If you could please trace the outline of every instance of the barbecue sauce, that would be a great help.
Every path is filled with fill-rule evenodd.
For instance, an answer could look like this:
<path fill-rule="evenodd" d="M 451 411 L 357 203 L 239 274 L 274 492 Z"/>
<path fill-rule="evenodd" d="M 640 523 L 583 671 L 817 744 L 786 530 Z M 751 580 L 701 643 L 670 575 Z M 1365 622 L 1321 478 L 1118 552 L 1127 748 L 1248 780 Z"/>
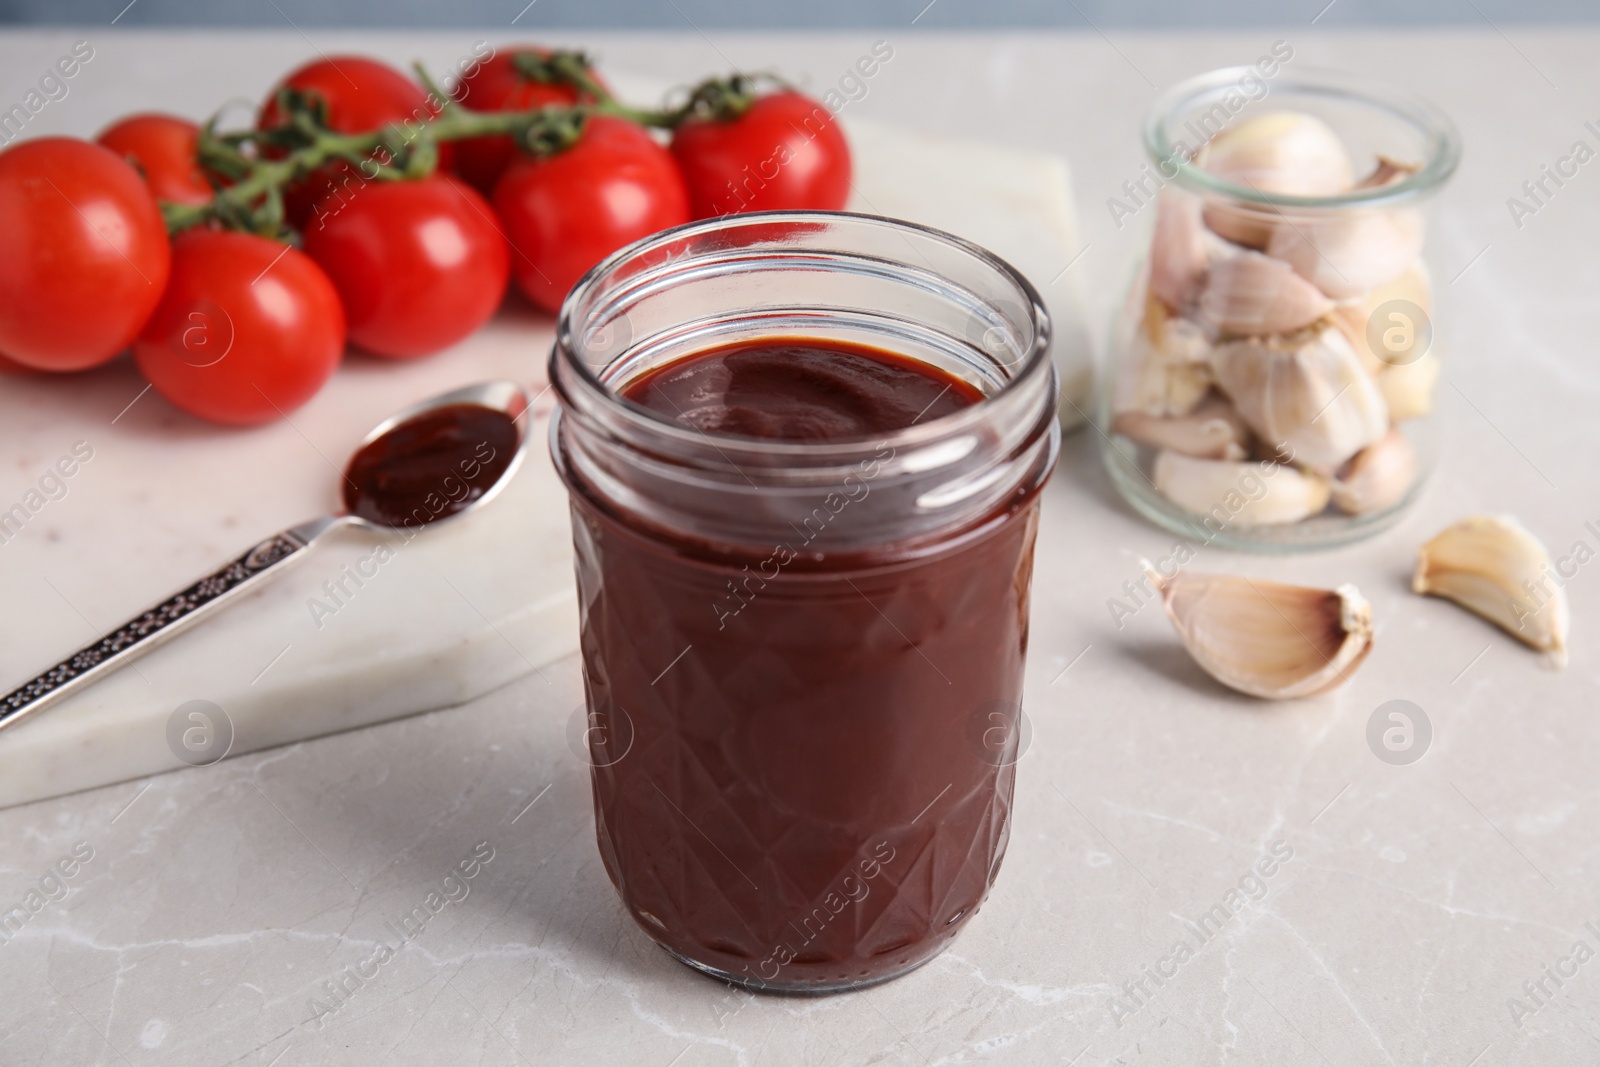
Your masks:
<path fill-rule="evenodd" d="M 1007 841 L 1016 748 L 1023 668 L 1037 496 L 1032 488 L 981 519 L 921 544 L 835 555 L 807 546 L 804 529 L 783 545 L 743 553 L 638 523 L 571 479 L 597 833 L 605 868 L 637 921 L 653 938 L 688 962 L 756 988 L 828 989 L 892 977 L 932 957 L 958 932 L 986 896 Z M 955 413 L 983 398 L 974 387 L 925 363 L 874 349 L 811 339 L 778 339 L 697 352 L 622 386 L 622 398 L 706 434 L 811 442 L 872 438 Z"/>

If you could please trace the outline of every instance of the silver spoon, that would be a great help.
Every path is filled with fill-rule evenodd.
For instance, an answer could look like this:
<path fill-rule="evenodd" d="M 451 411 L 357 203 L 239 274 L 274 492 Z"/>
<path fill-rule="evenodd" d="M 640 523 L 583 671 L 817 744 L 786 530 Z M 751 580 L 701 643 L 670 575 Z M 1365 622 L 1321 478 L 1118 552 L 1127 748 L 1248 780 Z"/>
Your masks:
<path fill-rule="evenodd" d="M 380 423 L 364 438 L 345 466 L 343 490 L 344 510 L 294 526 L 264 540 L 233 561 L 119 627 L 0 698 L 0 729 L 10 726 L 123 667 L 275 575 L 329 531 L 349 524 L 382 532 L 415 531 L 474 511 L 500 492 L 520 464 L 528 434 L 519 421 L 532 403 L 522 386 L 503 379 L 457 389 L 410 406 Z M 463 437 L 467 417 L 479 417 L 482 441 Z"/>

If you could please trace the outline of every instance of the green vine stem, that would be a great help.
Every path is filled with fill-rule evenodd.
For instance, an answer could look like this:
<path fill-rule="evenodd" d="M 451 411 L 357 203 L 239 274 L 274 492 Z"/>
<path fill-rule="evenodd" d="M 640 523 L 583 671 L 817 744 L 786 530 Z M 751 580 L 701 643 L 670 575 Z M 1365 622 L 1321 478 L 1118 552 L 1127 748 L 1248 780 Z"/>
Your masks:
<path fill-rule="evenodd" d="M 392 124 L 371 132 L 344 134 L 329 129 L 322 99 L 285 87 L 275 100 L 285 121 L 269 129 L 218 133 L 213 119 L 202 128 L 198 152 L 201 165 L 220 179 L 211 202 L 198 205 L 159 202 L 167 228 L 172 235 L 208 223 L 282 239 L 288 236 L 283 208 L 284 189 L 325 167 L 346 164 L 368 181 L 411 180 L 427 176 L 436 170 L 440 143 L 503 134 L 536 156 L 549 156 L 574 144 L 591 114 L 615 115 L 651 128 L 672 129 L 693 117 L 730 121 L 746 111 L 765 86 L 785 86 L 776 76 L 760 74 L 708 80 L 695 88 L 682 106 L 652 110 L 631 107 L 616 99 L 592 74 L 589 61 L 581 52 L 557 51 L 548 55 L 520 54 L 513 60 L 519 73 L 534 80 L 574 85 L 580 102 L 516 111 L 477 112 L 461 105 L 436 85 L 419 63 L 415 69 L 431 99 L 428 119 Z"/>
<path fill-rule="evenodd" d="M 630 107 L 617 99 L 592 73 L 592 62 L 584 52 L 557 50 L 546 54 L 527 52 L 517 54 L 512 61 L 517 72 L 528 79 L 546 84 L 566 84 L 576 89 L 580 98 L 595 102 L 603 112 L 625 118 L 648 127 L 672 129 L 690 118 L 707 118 L 728 122 L 738 118 L 766 91 L 791 88 L 782 78 L 770 73 L 737 74 L 725 79 L 709 79 L 694 88 L 685 103 L 679 107 L 653 110 Z"/>

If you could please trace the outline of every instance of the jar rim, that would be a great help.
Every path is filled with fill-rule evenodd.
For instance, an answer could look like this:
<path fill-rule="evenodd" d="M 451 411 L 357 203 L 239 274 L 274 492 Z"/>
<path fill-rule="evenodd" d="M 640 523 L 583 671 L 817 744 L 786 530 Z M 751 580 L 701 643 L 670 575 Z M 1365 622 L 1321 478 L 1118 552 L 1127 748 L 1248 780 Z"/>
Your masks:
<path fill-rule="evenodd" d="M 1320 209 L 1385 206 L 1427 195 L 1448 180 L 1459 166 L 1462 140 L 1453 120 L 1429 101 L 1382 82 L 1342 72 L 1314 67 L 1281 72 L 1271 80 L 1276 88 L 1317 95 L 1360 101 L 1410 124 L 1425 136 L 1429 155 L 1418 171 L 1389 185 L 1324 196 L 1301 196 L 1269 193 L 1225 180 L 1202 169 L 1174 143 L 1167 130 L 1167 120 L 1180 109 L 1237 88 L 1242 79 L 1262 76 L 1254 66 L 1234 66 L 1206 72 L 1173 85 L 1153 102 L 1143 123 L 1142 138 L 1146 153 L 1159 168 L 1166 164 L 1176 172 L 1168 179 L 1196 192 L 1277 208 Z"/>
<path fill-rule="evenodd" d="M 745 228 L 770 230 L 774 225 L 857 224 L 914 233 L 968 254 L 1006 279 L 1021 297 L 1033 332 L 1027 351 L 1008 366 L 1015 367 L 998 388 L 973 404 L 930 420 L 869 437 L 794 442 L 719 432 L 712 441 L 729 450 L 755 450 L 780 463 L 789 458 L 807 466 L 832 459 L 845 460 L 884 442 L 913 449 L 972 431 L 990 417 L 993 409 L 1053 370 L 1050 358 L 1051 323 L 1039 292 L 1018 269 L 978 244 L 930 226 L 875 214 L 841 211 L 793 210 L 744 212 L 686 223 L 649 235 L 609 255 L 583 275 L 566 296 L 559 312 L 551 358 L 551 383 L 559 388 L 557 364 L 570 371 L 584 391 L 606 403 L 613 415 L 620 415 L 628 425 L 683 445 L 705 445 L 708 435 L 628 399 L 606 383 L 580 355 L 577 318 L 606 279 L 627 262 L 691 237 Z"/>

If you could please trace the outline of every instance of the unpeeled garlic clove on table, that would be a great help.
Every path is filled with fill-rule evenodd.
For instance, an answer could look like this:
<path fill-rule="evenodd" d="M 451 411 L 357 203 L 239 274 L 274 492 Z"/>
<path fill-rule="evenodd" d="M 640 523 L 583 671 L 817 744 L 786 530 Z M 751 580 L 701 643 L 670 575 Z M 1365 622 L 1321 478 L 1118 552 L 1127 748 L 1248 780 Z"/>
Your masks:
<path fill-rule="evenodd" d="M 1208 229 L 1202 221 L 1200 203 L 1195 196 L 1168 188 L 1160 196 L 1149 255 L 1151 291 L 1169 306 L 1178 309 L 1190 308 L 1198 298 L 1206 276 L 1215 264 L 1237 253 L 1239 249 Z"/>
<path fill-rule="evenodd" d="M 1219 262 L 1211 268 L 1198 302 L 1197 320 L 1210 334 L 1255 335 L 1283 333 L 1299 330 L 1322 318 L 1334 309 L 1334 303 L 1315 286 L 1297 274 L 1288 264 L 1253 251 L 1242 252 Z"/>
<path fill-rule="evenodd" d="M 1197 458 L 1166 449 L 1156 456 L 1151 476 L 1159 493 L 1188 512 L 1216 522 L 1219 529 L 1228 525 L 1253 526 L 1293 524 L 1321 512 L 1329 501 L 1330 487 L 1326 479 L 1282 464 Z"/>
<path fill-rule="evenodd" d="M 1382 511 L 1399 503 L 1416 482 L 1419 464 L 1415 448 L 1399 429 L 1391 429 L 1384 437 L 1360 451 L 1340 469 L 1331 484 L 1331 494 L 1334 505 L 1346 514 L 1361 515 Z"/>
<path fill-rule="evenodd" d="M 1382 396 L 1342 331 L 1330 325 L 1283 337 L 1240 340 L 1221 345 L 1211 355 L 1216 384 L 1233 402 L 1248 424 L 1271 448 L 1301 464 L 1329 469 L 1337 467 L 1363 448 L 1381 438 L 1389 426 L 1389 413 Z"/>
<path fill-rule="evenodd" d="M 1289 699 L 1316 695 L 1344 683 L 1370 652 L 1373 640 L 1370 605 L 1352 584 L 1326 590 L 1230 575 L 1178 573 L 1165 579 L 1146 562 L 1146 574 L 1161 595 L 1167 614 L 1190 654 L 1207 673 L 1232 689 L 1266 699 Z"/>
<path fill-rule="evenodd" d="M 1290 264 L 1297 272 L 1335 300 L 1351 299 L 1397 280 L 1419 257 L 1423 243 L 1423 224 L 1420 214 L 1412 208 L 1388 209 L 1351 209 L 1314 215 L 1306 214 L 1285 218 L 1274 230 L 1265 253 Z"/>
<path fill-rule="evenodd" d="M 1430 352 L 1410 363 L 1385 367 L 1377 374 L 1375 381 L 1389 411 L 1391 420 L 1396 423 L 1423 416 L 1431 411 L 1433 394 L 1440 372 L 1440 360 L 1434 353 Z"/>
<path fill-rule="evenodd" d="M 1142 444 L 1200 458 L 1242 460 L 1247 454 L 1248 428 L 1235 409 L 1225 399 L 1212 394 L 1186 415 L 1167 417 L 1154 416 L 1138 411 L 1130 411 L 1115 415 L 1111 430 Z"/>
<path fill-rule="evenodd" d="M 1203 147 L 1197 162 L 1210 174 L 1258 193 L 1295 196 L 1335 195 L 1350 188 L 1353 181 L 1351 162 L 1339 137 L 1323 120 L 1301 112 L 1270 112 L 1243 121 L 1218 133 Z M 1265 248 L 1280 222 L 1279 215 L 1273 207 L 1251 205 L 1247 202 L 1216 200 L 1205 205 L 1204 218 L 1210 228 L 1227 239 L 1252 248 Z"/>
<path fill-rule="evenodd" d="M 1413 592 L 1445 597 L 1487 619 L 1530 646 L 1544 651 L 1553 666 L 1565 666 L 1570 617 L 1565 591 L 1557 582 L 1551 557 L 1541 542 L 1511 516 L 1475 516 L 1462 520 L 1438 534 L 1420 549 L 1413 578 Z"/>
<path fill-rule="evenodd" d="M 1128 347 L 1115 379 L 1112 407 L 1116 413 L 1135 411 L 1158 417 L 1186 415 L 1199 404 L 1211 387 L 1210 345 L 1199 326 L 1175 315 L 1153 294 L 1146 297 L 1142 317 L 1127 331 Z"/>

